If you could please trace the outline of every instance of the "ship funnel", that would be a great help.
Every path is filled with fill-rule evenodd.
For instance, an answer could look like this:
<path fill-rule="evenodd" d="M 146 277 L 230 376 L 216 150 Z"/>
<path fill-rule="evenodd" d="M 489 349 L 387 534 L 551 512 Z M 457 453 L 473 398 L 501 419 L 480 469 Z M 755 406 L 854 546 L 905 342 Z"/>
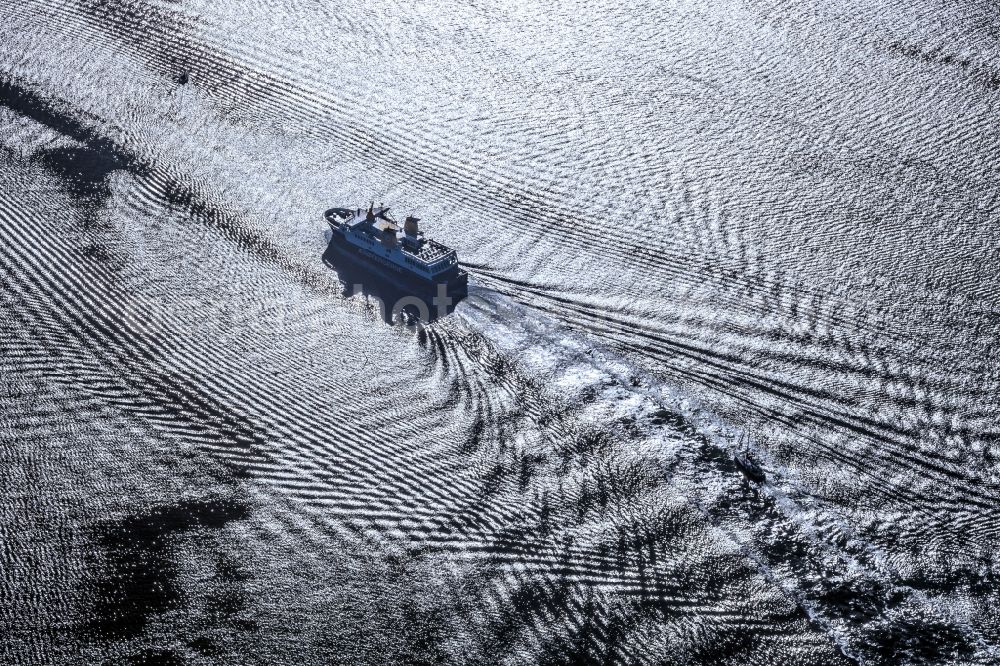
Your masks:
<path fill-rule="evenodd" d="M 411 236 L 416 237 L 418 234 L 418 219 L 412 216 L 408 216 L 405 220 L 404 225 L 404 232 L 407 236 Z"/>
<path fill-rule="evenodd" d="M 382 230 L 381 241 L 384 246 L 388 248 L 395 247 L 397 240 L 396 233 L 397 227 L 389 225 L 386 225 Z"/>

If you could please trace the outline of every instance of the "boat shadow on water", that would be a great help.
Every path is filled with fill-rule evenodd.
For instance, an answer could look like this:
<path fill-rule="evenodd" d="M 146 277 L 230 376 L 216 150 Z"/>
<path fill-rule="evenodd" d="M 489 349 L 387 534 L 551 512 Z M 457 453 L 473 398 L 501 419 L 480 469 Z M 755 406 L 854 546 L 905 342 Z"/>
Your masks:
<path fill-rule="evenodd" d="M 350 253 L 344 251 L 333 237 L 328 233 L 328 245 L 322 257 L 324 263 L 335 271 L 344 290 L 343 295 L 348 298 L 361 294 L 367 299 L 373 299 L 376 303 L 383 321 L 388 325 L 430 323 L 453 312 L 460 301 L 466 298 L 464 294 L 449 293 L 446 284 L 434 285 L 434 289 L 412 287 L 387 278 Z"/>

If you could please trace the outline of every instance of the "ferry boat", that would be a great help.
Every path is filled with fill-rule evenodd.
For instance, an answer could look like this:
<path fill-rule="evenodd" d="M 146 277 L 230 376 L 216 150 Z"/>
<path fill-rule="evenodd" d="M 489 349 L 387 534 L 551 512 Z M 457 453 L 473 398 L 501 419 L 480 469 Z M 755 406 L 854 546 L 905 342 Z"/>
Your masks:
<path fill-rule="evenodd" d="M 330 208 L 323 215 L 333 231 L 331 246 L 360 261 L 397 286 L 427 297 L 445 294 L 452 298 L 462 298 L 468 294 L 468 274 L 460 268 L 456 251 L 425 236 L 418 226 L 418 218 L 407 215 L 402 226 L 391 216 L 387 207 L 375 207 L 372 203 L 367 210 L 359 209 Z"/>

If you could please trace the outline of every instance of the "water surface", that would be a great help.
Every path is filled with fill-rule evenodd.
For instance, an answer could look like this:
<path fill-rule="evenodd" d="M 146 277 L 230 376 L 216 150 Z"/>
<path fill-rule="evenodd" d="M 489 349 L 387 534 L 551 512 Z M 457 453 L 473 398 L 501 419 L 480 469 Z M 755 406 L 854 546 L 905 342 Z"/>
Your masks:
<path fill-rule="evenodd" d="M 4 663 L 102 663 L 988 663 L 998 658 L 995 578 L 1000 468 L 995 108 L 1000 88 L 994 8 L 930 3 L 886 8 L 858 2 L 812 3 L 386 3 L 33 0 L 0 8 L 0 466 L 0 628 Z M 428 233 L 457 249 L 473 280 L 470 297 L 450 315 L 423 327 L 385 323 L 371 294 L 350 297 L 327 263 L 322 211 L 377 201 L 420 216 Z M 750 482 L 733 460 L 741 450 L 765 470 L 765 483 Z"/>

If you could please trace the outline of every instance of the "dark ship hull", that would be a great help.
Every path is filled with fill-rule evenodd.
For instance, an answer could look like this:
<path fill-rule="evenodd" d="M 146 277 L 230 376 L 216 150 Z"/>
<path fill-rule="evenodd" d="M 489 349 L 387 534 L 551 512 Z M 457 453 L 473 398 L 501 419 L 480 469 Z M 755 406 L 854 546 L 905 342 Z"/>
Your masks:
<path fill-rule="evenodd" d="M 374 279 L 388 284 L 397 290 L 426 300 L 429 307 L 435 305 L 430 301 L 437 297 L 447 297 L 456 301 L 468 296 L 468 274 L 457 266 L 438 276 L 432 281 L 410 272 L 399 266 L 348 242 L 338 230 L 334 228 L 326 255 L 332 261 L 328 262 L 342 265 L 349 264 L 354 277 L 362 278 L 361 283 Z"/>

